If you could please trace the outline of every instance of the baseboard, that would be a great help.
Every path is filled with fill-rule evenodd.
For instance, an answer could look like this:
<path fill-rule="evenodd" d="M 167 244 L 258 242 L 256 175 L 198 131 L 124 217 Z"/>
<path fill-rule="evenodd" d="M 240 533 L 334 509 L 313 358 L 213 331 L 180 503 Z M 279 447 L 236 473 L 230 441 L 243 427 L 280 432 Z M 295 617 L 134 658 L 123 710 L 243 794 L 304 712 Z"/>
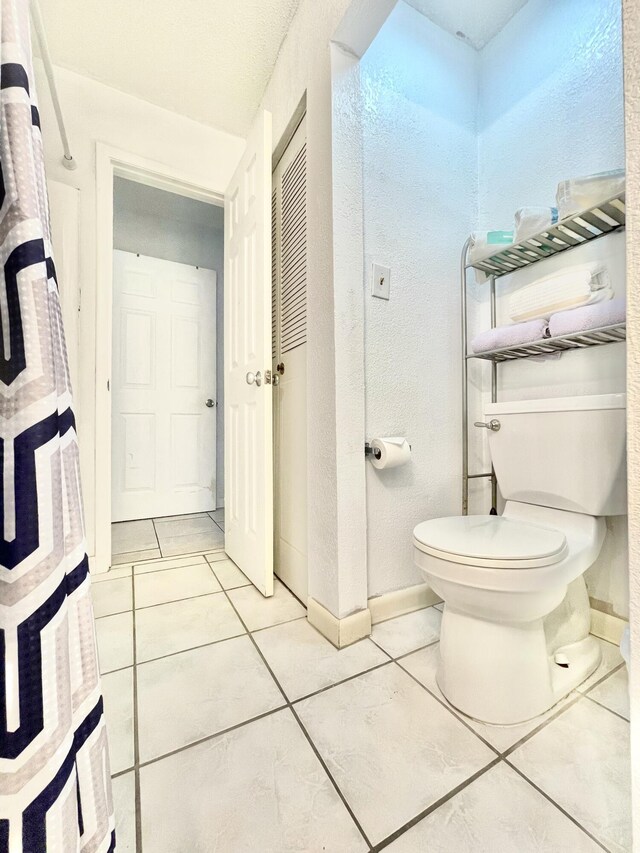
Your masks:
<path fill-rule="evenodd" d="M 439 603 L 442 599 L 426 584 L 419 584 L 410 587 L 394 591 L 377 596 L 368 599 L 368 605 L 371 615 L 371 622 L 374 624 Z"/>
<path fill-rule="evenodd" d="M 336 617 L 317 601 L 310 597 L 307 603 L 307 618 L 310 623 L 337 648 L 343 648 L 371 634 L 371 614 L 367 608 L 340 619 Z"/>
<path fill-rule="evenodd" d="M 624 630 L 627 624 L 627 621 L 619 617 L 591 608 L 591 633 L 597 637 L 612 643 L 619 645 Z"/>

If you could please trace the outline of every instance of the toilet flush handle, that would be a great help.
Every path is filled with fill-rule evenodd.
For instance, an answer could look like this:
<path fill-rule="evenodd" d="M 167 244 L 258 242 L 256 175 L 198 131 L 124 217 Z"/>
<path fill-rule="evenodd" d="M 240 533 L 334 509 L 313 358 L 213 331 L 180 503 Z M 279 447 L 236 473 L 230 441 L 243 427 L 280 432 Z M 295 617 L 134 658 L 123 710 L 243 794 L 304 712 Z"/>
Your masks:
<path fill-rule="evenodd" d="M 480 422 L 474 422 L 474 427 L 484 428 L 489 430 L 495 432 L 499 431 L 501 427 L 501 423 L 498 419 L 492 418 L 488 423 Z"/>

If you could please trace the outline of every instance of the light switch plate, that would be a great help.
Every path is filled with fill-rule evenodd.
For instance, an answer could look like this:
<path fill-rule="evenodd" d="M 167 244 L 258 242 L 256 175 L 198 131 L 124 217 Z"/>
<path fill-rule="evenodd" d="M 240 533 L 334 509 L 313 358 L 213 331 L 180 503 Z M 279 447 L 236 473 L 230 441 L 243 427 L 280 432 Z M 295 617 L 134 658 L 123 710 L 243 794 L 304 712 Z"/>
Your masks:
<path fill-rule="evenodd" d="M 371 292 L 372 296 L 388 300 L 390 299 L 390 288 L 391 268 L 375 263 L 372 264 L 371 281 Z"/>

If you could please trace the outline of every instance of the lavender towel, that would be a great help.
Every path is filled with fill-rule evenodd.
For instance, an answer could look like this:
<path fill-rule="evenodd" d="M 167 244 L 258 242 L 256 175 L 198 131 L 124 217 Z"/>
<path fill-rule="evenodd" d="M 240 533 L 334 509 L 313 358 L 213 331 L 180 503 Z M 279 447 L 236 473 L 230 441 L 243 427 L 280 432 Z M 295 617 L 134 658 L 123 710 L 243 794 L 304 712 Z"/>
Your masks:
<path fill-rule="evenodd" d="M 479 353 L 538 341 L 547 336 L 547 321 L 543 319 L 535 319 L 530 321 L 498 327 L 481 332 L 473 338 L 470 345 L 473 352 Z"/>
<path fill-rule="evenodd" d="M 549 322 L 549 330 L 552 337 L 570 334 L 608 326 L 624 322 L 626 318 L 626 302 L 624 298 L 619 298 L 608 301 L 596 303 L 556 313 L 551 316 Z"/>

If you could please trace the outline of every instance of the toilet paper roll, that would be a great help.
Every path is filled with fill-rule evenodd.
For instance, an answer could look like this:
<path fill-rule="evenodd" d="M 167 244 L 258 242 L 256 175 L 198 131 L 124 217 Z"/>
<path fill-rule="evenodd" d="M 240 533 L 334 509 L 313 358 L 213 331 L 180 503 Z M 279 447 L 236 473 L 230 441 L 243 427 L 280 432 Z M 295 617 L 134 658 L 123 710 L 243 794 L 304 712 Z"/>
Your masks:
<path fill-rule="evenodd" d="M 410 446 L 405 437 L 383 437 L 373 439 L 371 442 L 372 453 L 370 457 L 373 466 L 378 469 L 394 468 L 402 465 L 409 461 L 411 452 Z"/>

